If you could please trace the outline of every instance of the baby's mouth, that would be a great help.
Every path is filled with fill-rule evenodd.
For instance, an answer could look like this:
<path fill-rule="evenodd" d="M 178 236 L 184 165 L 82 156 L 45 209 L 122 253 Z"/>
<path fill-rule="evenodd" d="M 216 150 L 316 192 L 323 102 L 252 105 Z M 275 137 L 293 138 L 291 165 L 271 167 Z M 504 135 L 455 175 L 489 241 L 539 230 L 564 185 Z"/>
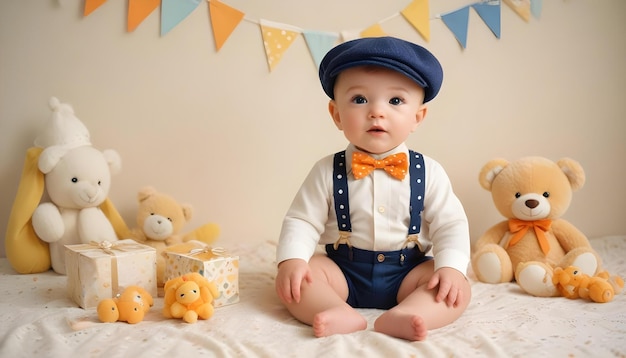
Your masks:
<path fill-rule="evenodd" d="M 373 133 L 380 133 L 387 132 L 381 127 L 376 126 L 369 129 L 368 132 Z"/>

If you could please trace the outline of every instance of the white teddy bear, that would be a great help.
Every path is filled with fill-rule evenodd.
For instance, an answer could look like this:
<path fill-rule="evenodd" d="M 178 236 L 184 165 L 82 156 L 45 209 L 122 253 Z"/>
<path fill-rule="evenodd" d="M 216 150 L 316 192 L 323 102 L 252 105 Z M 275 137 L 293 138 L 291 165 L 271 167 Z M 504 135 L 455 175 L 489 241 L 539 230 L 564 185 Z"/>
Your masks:
<path fill-rule="evenodd" d="M 32 225 L 35 232 L 40 239 L 50 244 L 50 255 L 52 267 L 56 273 L 65 274 L 65 245 L 118 240 L 114 227 L 99 207 L 107 198 L 111 183 L 111 175 L 121 170 L 121 160 L 117 152 L 113 150 L 100 151 L 92 146 L 89 140 L 89 134 L 84 125 L 75 117 L 72 109 L 69 105 L 60 103 L 54 96 L 49 102 L 54 116 L 46 129 L 34 143 L 45 147 L 39 157 L 38 166 L 44 177 L 45 186 L 50 202 L 41 202 L 32 215 Z"/>

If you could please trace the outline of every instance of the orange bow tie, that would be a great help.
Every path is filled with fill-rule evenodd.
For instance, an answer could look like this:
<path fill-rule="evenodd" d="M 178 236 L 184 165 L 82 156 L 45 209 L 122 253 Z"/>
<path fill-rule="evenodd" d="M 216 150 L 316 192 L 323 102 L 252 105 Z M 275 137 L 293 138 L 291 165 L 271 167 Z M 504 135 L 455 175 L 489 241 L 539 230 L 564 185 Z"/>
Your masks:
<path fill-rule="evenodd" d="M 384 169 L 388 174 L 397 179 L 402 180 L 406 176 L 408 168 L 407 153 L 399 153 L 391 155 L 380 160 L 377 160 L 367 154 L 358 152 L 354 152 L 352 158 L 352 171 L 354 178 L 358 180 L 367 176 L 375 169 Z"/>
<path fill-rule="evenodd" d="M 552 221 L 547 219 L 532 221 L 527 221 L 515 219 L 510 219 L 508 223 L 510 232 L 514 234 L 507 246 L 513 246 L 523 237 L 530 227 L 533 227 L 540 246 L 544 254 L 548 253 L 550 248 L 545 232 L 550 229 Z"/>

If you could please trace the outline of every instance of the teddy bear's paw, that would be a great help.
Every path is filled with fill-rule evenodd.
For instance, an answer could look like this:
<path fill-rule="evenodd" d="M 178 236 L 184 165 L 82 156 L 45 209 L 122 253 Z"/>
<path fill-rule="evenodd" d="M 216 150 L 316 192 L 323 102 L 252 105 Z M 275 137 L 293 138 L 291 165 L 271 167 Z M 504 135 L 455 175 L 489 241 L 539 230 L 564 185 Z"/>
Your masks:
<path fill-rule="evenodd" d="M 34 211 L 31 219 L 34 231 L 41 240 L 48 242 L 55 242 L 60 240 L 64 234 L 65 230 L 65 225 L 59 209 L 52 203 L 42 203 Z"/>
<path fill-rule="evenodd" d="M 209 303 L 205 303 L 197 309 L 197 311 L 199 318 L 206 320 L 213 316 L 214 310 L 213 306 Z"/>
<path fill-rule="evenodd" d="M 572 265 L 577 267 L 585 274 L 592 276 L 596 274 L 599 265 L 597 257 L 593 253 L 589 252 L 584 253 L 579 255 L 573 261 Z"/>
<path fill-rule="evenodd" d="M 516 274 L 516 280 L 520 287 L 526 292 L 534 296 L 543 297 L 552 297 L 558 295 L 558 291 L 552 280 L 552 269 L 546 265 L 541 263 L 520 264 L 521 267 L 518 267 Z"/>
<path fill-rule="evenodd" d="M 188 323 L 193 323 L 197 322 L 198 318 L 198 314 L 194 311 L 192 310 L 188 310 L 184 315 L 182 318 L 183 320 L 184 321 Z"/>
<path fill-rule="evenodd" d="M 512 271 L 510 269 L 510 260 L 507 265 L 504 265 L 500 256 L 495 252 L 485 252 L 476 256 L 473 261 L 473 268 L 478 279 L 482 282 L 495 284 L 496 283 L 508 282 L 512 281 L 513 275 Z"/>

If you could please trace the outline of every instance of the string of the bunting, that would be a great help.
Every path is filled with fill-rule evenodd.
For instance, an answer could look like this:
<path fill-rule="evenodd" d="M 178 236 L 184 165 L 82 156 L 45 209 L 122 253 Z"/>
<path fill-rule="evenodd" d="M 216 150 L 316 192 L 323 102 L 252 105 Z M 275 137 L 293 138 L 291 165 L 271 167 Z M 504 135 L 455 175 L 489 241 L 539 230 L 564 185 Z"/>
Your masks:
<path fill-rule="evenodd" d="M 501 39 L 501 2 L 503 2 L 525 21 L 529 23 L 531 16 L 539 19 L 542 7 L 542 0 L 482 0 L 433 17 L 430 16 L 429 0 L 412 0 L 410 4 L 400 11 L 385 18 L 361 30 L 354 31 L 346 30 L 339 33 L 300 28 L 296 26 L 263 19 L 255 20 L 246 18 L 245 13 L 218 0 L 207 0 L 210 19 L 216 51 L 220 51 L 230 36 L 243 20 L 256 24 L 260 27 L 267 62 L 270 72 L 276 68 L 284 54 L 298 36 L 302 35 L 306 43 L 314 63 L 318 68 L 323 55 L 340 41 L 348 41 L 356 38 L 386 36 L 383 26 L 386 22 L 401 16 L 413 27 L 426 42 L 430 42 L 430 21 L 441 20 L 452 33 L 463 49 L 467 48 L 467 39 L 470 8 L 475 11 L 496 38 Z M 160 20 L 161 18 L 160 35 L 165 36 L 193 12 L 203 0 L 128 0 L 127 32 L 132 32 L 161 4 Z M 84 16 L 87 16 L 104 4 L 107 0 L 85 0 Z"/>

